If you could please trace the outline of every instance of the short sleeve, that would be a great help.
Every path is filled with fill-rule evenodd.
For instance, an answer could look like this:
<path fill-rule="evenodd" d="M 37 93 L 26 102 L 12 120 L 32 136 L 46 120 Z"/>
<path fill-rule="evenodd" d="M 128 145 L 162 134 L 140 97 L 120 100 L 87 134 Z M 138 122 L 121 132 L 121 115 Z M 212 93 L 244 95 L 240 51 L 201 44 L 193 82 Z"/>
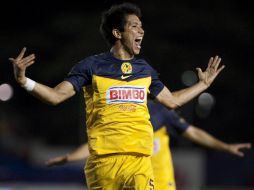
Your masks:
<path fill-rule="evenodd" d="M 70 82 L 74 87 L 75 91 L 79 92 L 82 88 L 83 86 L 90 85 L 92 80 L 92 74 L 91 61 L 85 59 L 75 65 L 68 74 L 66 78 L 63 80 Z"/>
<path fill-rule="evenodd" d="M 177 131 L 177 132 L 181 134 L 182 133 L 191 125 L 188 123 L 182 118 L 178 115 L 177 114 L 176 112 L 172 110 L 168 110 L 164 118 L 166 118 L 165 122 L 166 122 L 167 127 L 171 127 Z"/>
<path fill-rule="evenodd" d="M 152 81 L 149 89 L 152 96 L 152 97 L 156 97 L 162 90 L 164 88 L 164 84 L 160 81 L 159 76 L 159 74 L 151 67 L 150 66 L 151 72 Z"/>

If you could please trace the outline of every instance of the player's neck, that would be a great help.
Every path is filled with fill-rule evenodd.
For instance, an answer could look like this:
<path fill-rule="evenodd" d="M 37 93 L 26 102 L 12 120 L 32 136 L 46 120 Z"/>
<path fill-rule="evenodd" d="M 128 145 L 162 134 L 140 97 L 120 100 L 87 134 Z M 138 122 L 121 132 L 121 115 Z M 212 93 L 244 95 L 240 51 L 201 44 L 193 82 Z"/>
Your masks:
<path fill-rule="evenodd" d="M 127 51 L 123 48 L 124 47 L 116 43 L 111 49 L 110 51 L 113 55 L 116 58 L 122 60 L 130 60 L 134 58 L 134 54 L 132 54 Z"/>

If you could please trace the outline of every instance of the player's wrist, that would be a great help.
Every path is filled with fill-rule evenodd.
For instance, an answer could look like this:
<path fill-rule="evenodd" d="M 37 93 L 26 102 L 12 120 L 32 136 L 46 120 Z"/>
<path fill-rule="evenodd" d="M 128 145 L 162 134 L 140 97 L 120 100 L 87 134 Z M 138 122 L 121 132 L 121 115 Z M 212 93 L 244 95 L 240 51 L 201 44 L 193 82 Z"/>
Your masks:
<path fill-rule="evenodd" d="M 199 80 L 199 84 L 203 87 L 201 88 L 207 89 L 211 84 L 206 81 L 202 80 Z"/>
<path fill-rule="evenodd" d="M 24 89 L 28 91 L 32 91 L 34 88 L 36 84 L 36 82 L 35 81 L 31 79 L 26 77 L 26 80 L 24 84 L 22 85 L 21 85 Z"/>

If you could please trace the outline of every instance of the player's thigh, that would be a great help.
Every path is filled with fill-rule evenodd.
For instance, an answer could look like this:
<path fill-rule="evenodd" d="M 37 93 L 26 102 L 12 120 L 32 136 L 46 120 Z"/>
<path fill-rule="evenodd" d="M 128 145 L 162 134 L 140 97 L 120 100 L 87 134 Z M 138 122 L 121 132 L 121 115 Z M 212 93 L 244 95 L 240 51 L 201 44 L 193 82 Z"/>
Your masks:
<path fill-rule="evenodd" d="M 112 189 L 112 190 L 116 189 L 113 184 L 117 181 L 116 171 L 117 165 L 116 161 L 110 157 L 107 158 L 103 157 L 104 158 L 92 156 L 88 158 L 86 163 L 85 172 L 87 184 L 89 190 L 107 190 Z"/>

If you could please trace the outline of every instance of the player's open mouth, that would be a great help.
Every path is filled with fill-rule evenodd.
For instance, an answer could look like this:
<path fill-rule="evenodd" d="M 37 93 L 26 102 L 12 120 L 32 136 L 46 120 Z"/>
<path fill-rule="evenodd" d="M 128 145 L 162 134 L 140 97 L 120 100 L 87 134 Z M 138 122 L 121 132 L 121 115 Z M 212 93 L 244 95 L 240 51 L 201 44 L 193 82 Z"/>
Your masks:
<path fill-rule="evenodd" d="M 141 49 L 141 47 L 142 37 L 139 37 L 135 39 L 135 43 L 138 48 Z"/>

